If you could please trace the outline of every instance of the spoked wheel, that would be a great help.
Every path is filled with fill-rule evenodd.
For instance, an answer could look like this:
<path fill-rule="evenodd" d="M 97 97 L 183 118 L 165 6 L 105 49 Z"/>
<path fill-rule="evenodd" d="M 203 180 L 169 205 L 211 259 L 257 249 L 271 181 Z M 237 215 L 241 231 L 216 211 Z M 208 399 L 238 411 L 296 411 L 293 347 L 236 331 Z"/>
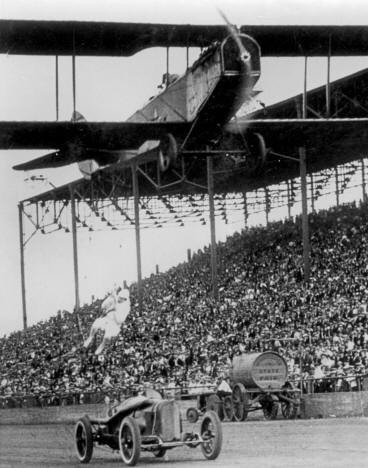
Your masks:
<path fill-rule="evenodd" d="M 203 440 L 201 447 L 202 452 L 205 458 L 209 460 L 213 460 L 217 458 L 221 450 L 222 444 L 222 430 L 221 423 L 217 415 L 213 410 L 206 412 L 202 421 L 201 426 L 200 433 Z"/>
<path fill-rule="evenodd" d="M 218 416 L 221 422 L 224 418 L 223 403 L 219 397 L 218 395 L 212 395 L 208 397 L 206 406 L 206 410 L 209 411 L 214 411 Z"/>
<path fill-rule="evenodd" d="M 232 397 L 229 395 L 230 396 L 225 396 L 223 404 L 224 415 L 225 417 L 228 421 L 232 421 L 234 416 L 234 410 Z"/>
<path fill-rule="evenodd" d="M 273 420 L 276 419 L 278 412 L 278 403 L 276 397 L 275 398 L 271 398 L 266 400 L 262 403 L 262 407 L 265 419 L 269 420 Z"/>
<path fill-rule="evenodd" d="M 282 395 L 293 401 L 285 401 L 281 399 L 281 412 L 284 418 L 287 419 L 295 419 L 297 415 L 299 403 L 299 399 L 295 398 L 295 393 L 291 391 L 285 390 L 284 390 L 282 394 Z M 289 384 L 288 388 L 292 388 Z"/>
<path fill-rule="evenodd" d="M 297 415 L 298 406 L 294 403 L 283 401 L 281 403 L 281 412 L 284 418 L 287 419 L 295 419 Z"/>
<path fill-rule="evenodd" d="M 75 445 L 76 451 L 78 458 L 81 463 L 87 463 L 91 460 L 93 452 L 93 439 L 92 426 L 87 414 L 77 421 L 75 428 Z"/>
<path fill-rule="evenodd" d="M 197 409 L 193 407 L 189 407 L 186 413 L 186 415 L 188 422 L 193 424 L 197 422 L 199 418 L 199 413 Z"/>
<path fill-rule="evenodd" d="M 138 461 L 140 456 L 141 442 L 141 437 L 139 427 L 135 419 L 129 416 L 128 416 L 122 420 L 119 430 L 119 444 L 120 454 L 122 459 L 124 463 L 130 466 L 134 466 Z"/>
<path fill-rule="evenodd" d="M 233 407 L 234 417 L 235 421 L 243 421 L 246 419 L 248 412 L 246 409 L 246 399 L 247 401 L 246 391 L 244 385 L 239 383 L 234 386 L 233 391 Z"/>

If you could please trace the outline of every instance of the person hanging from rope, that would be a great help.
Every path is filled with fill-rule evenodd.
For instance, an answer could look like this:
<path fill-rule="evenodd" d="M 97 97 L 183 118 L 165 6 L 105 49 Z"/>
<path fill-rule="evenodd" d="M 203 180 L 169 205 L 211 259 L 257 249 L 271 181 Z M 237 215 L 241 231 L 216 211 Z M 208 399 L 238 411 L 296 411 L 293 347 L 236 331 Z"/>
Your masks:
<path fill-rule="evenodd" d="M 103 340 L 94 353 L 99 356 L 104 350 L 119 334 L 122 326 L 129 314 L 130 310 L 130 299 L 129 290 L 119 286 L 114 288 L 112 292 L 106 297 L 101 306 L 101 316 L 94 321 L 91 327 L 88 338 L 84 342 L 83 346 L 87 348 L 90 346 L 94 339 L 97 332 L 100 331 L 103 333 Z"/>

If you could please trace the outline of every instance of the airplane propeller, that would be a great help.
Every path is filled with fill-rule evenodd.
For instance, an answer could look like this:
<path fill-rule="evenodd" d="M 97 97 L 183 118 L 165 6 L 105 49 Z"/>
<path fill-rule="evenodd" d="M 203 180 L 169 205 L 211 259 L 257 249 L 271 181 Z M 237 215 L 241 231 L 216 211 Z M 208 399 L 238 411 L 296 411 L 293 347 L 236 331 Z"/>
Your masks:
<path fill-rule="evenodd" d="M 252 57 L 250 52 L 246 48 L 243 43 L 239 34 L 239 30 L 235 25 L 231 23 L 225 14 L 221 9 L 217 8 L 218 12 L 222 18 L 225 23 L 230 36 L 231 36 L 238 48 L 239 52 L 239 59 L 242 65 L 243 69 L 243 81 L 240 86 L 241 92 L 239 96 L 239 101 L 243 103 L 252 99 L 254 94 L 252 82 L 249 78 L 252 72 Z"/>
<path fill-rule="evenodd" d="M 225 23 L 230 34 L 239 48 L 240 58 L 240 59 L 247 68 L 248 73 L 250 70 L 249 66 L 250 68 L 251 55 L 246 49 L 241 41 L 239 37 L 237 28 L 231 23 L 230 22 L 222 10 L 218 8 L 218 11 Z"/>
<path fill-rule="evenodd" d="M 266 161 L 268 151 L 266 147 L 264 139 L 262 135 L 258 133 L 250 133 L 245 139 L 245 133 L 249 124 L 239 124 L 235 115 L 235 129 L 232 123 L 227 124 L 227 130 L 238 134 L 246 153 L 246 167 L 249 174 L 257 172 L 263 168 Z M 224 21 L 231 36 L 239 49 L 239 58 L 244 68 L 243 78 L 243 82 L 241 83 L 239 100 L 242 104 L 253 99 L 258 93 L 253 88 L 253 82 L 250 78 L 252 71 L 252 58 L 251 54 L 245 47 L 242 41 L 237 28 L 231 23 L 222 10 L 218 8 L 218 11 Z"/>

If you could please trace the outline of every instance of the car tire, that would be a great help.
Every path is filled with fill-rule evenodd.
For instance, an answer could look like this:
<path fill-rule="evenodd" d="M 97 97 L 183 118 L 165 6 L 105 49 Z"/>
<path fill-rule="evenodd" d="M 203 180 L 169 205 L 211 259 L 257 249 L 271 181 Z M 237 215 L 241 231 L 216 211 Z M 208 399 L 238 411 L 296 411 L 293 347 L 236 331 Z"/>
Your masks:
<path fill-rule="evenodd" d="M 86 414 L 76 422 L 74 434 L 76 452 L 78 458 L 81 463 L 87 463 L 91 460 L 93 452 L 93 436 L 92 425 L 88 416 Z"/>
<path fill-rule="evenodd" d="M 132 417 L 127 415 L 122 421 L 120 425 L 119 432 L 119 449 L 121 457 L 124 463 L 129 466 L 134 466 L 138 461 L 140 456 L 141 444 L 141 436 L 139 427 L 137 421 Z"/>
<path fill-rule="evenodd" d="M 220 420 L 216 412 L 212 411 L 205 412 L 205 414 L 201 423 L 200 434 L 203 441 L 201 445 L 201 449 L 203 454 L 205 458 L 209 460 L 213 460 L 217 458 L 220 453 L 222 446 L 222 429 Z"/>

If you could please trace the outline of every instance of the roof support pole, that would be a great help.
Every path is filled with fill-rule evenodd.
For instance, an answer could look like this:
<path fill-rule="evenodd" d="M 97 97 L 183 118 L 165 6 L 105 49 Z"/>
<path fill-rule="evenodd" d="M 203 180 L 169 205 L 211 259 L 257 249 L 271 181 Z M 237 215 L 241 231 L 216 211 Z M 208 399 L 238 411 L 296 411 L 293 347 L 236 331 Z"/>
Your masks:
<path fill-rule="evenodd" d="M 169 49 L 170 51 L 169 47 L 166 47 L 166 87 L 170 86 L 169 85 Z"/>
<path fill-rule="evenodd" d="M 248 216 L 247 199 L 247 193 L 245 192 L 243 192 L 243 196 L 244 210 L 244 222 L 245 228 L 247 228 L 248 220 Z"/>
<path fill-rule="evenodd" d="M 327 72 L 326 93 L 326 118 L 329 118 L 331 113 L 331 101 L 330 78 L 331 58 L 331 35 L 329 35 L 328 53 L 327 62 Z"/>
<path fill-rule="evenodd" d="M 363 202 L 366 202 L 367 198 L 366 191 L 366 187 L 365 168 L 365 162 L 364 158 L 361 158 L 361 163 L 362 181 L 362 198 Z"/>
<path fill-rule="evenodd" d="M 59 119 L 59 58 L 57 54 L 55 57 L 55 82 L 56 102 L 56 121 L 60 120 Z"/>
<path fill-rule="evenodd" d="M 73 46 L 72 65 L 72 77 L 73 97 L 73 120 L 75 116 L 76 106 L 76 78 L 75 67 L 76 63 L 75 58 L 75 31 L 73 28 Z"/>
<path fill-rule="evenodd" d="M 216 239 L 215 218 L 214 195 L 214 189 L 213 166 L 213 160 L 211 156 L 207 156 L 207 182 L 208 186 L 209 206 L 210 221 L 211 241 L 211 267 L 212 289 L 212 294 L 214 299 L 217 299 L 218 295 L 217 272 L 217 256 Z"/>
<path fill-rule="evenodd" d="M 334 167 L 335 177 L 335 188 L 336 200 L 336 204 L 338 207 L 340 203 L 340 199 L 339 194 L 340 196 L 339 189 L 339 178 L 338 167 L 336 166 Z"/>
<path fill-rule="evenodd" d="M 303 105 L 302 109 L 303 119 L 307 118 L 307 80 L 308 62 L 308 58 L 309 57 L 305 56 L 304 69 L 304 77 L 303 96 Z"/>
<path fill-rule="evenodd" d="M 72 58 L 72 79 L 73 97 L 73 118 L 75 117 L 76 105 L 76 81 L 75 62 L 75 55 L 73 55 Z"/>
<path fill-rule="evenodd" d="M 75 295 L 75 311 L 78 312 L 80 307 L 79 290 L 79 280 L 78 257 L 77 234 L 76 218 L 75 199 L 74 187 L 71 184 L 69 187 L 70 192 L 71 210 L 71 217 L 72 229 L 73 251 L 73 261 L 74 273 Z"/>
<path fill-rule="evenodd" d="M 141 311 L 143 306 L 142 276 L 141 257 L 140 227 L 139 208 L 139 191 L 138 178 L 137 165 L 132 163 L 132 183 L 133 187 L 134 207 L 135 232 L 136 242 L 137 273 L 138 297 L 139 311 Z"/>
<path fill-rule="evenodd" d="M 306 151 L 305 147 L 299 147 L 300 169 L 301 187 L 302 209 L 302 228 L 303 250 L 304 281 L 309 283 L 310 275 L 310 253 L 309 234 L 308 213 L 307 190 L 307 178 L 306 155 Z"/>
<path fill-rule="evenodd" d="M 311 208 L 312 212 L 315 212 L 315 204 L 314 187 L 314 182 L 313 173 L 310 174 L 310 178 L 311 196 Z"/>
<path fill-rule="evenodd" d="M 25 277 L 24 249 L 24 244 L 23 240 L 24 236 L 23 225 L 23 204 L 21 201 L 18 205 L 19 223 L 19 230 L 20 252 L 20 257 L 21 279 L 21 286 L 22 300 L 23 322 L 23 328 L 27 330 L 27 317 L 26 300 Z"/>
<path fill-rule="evenodd" d="M 267 227 L 269 223 L 270 205 L 270 201 L 269 190 L 266 186 L 264 190 L 265 192 L 265 208 L 266 222 Z"/>
<path fill-rule="evenodd" d="M 292 218 L 291 217 L 291 212 L 292 202 L 291 195 L 290 180 L 287 180 L 287 203 L 288 215 L 288 219 Z"/>

